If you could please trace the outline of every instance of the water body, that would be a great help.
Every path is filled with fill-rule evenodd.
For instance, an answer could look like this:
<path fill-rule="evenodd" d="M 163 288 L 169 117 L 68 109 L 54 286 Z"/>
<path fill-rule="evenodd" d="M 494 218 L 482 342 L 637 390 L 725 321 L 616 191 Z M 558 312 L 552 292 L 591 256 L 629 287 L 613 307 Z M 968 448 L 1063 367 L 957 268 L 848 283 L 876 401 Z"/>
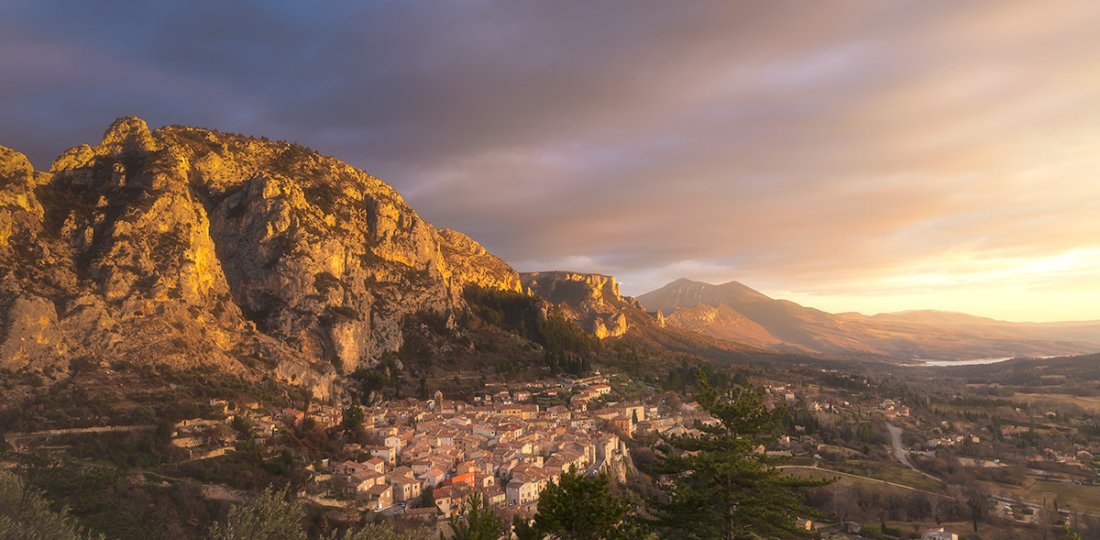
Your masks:
<path fill-rule="evenodd" d="M 917 360 L 918 364 L 911 364 L 920 367 L 942 367 L 963 366 L 993 364 L 1003 362 L 1017 358 L 1013 356 L 1008 357 L 964 360 Z"/>

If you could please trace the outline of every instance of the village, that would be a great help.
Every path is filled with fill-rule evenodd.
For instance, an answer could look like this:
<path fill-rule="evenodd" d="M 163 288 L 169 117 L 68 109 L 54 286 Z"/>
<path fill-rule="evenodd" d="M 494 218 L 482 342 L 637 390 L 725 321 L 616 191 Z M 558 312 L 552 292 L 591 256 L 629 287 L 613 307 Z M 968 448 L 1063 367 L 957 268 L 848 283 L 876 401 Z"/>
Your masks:
<path fill-rule="evenodd" d="M 324 429 L 353 428 L 363 434 L 366 442 L 344 442 L 339 452 L 306 465 L 308 480 L 297 492 L 299 498 L 325 509 L 330 523 L 355 523 L 365 515 L 378 514 L 430 524 L 441 523 L 464 510 L 468 498 L 476 492 L 506 524 L 516 517 L 529 520 L 537 510 L 540 492 L 567 472 L 589 475 L 603 473 L 622 481 L 633 463 L 625 441 L 639 432 L 667 435 L 688 433 L 697 421 L 710 421 L 697 403 L 679 404 L 674 408 L 639 402 L 614 402 L 607 377 L 598 374 L 559 383 L 528 383 L 509 388 L 490 383 L 469 402 L 449 399 L 437 390 L 430 400 L 402 399 L 356 409 L 363 417 L 352 427 L 344 416 L 347 408 L 311 403 L 306 411 L 288 407 L 272 412 L 253 402 L 237 404 L 212 399 L 215 417 L 178 422 L 170 443 L 189 452 L 189 460 L 221 456 L 246 443 L 272 453 L 308 421 Z M 549 388 L 560 391 L 564 387 L 571 393 L 567 403 L 542 407 L 536 401 Z"/>
<path fill-rule="evenodd" d="M 374 401 L 366 405 L 313 401 L 275 406 L 254 399 L 207 399 L 191 417 L 168 424 L 107 425 L 5 434 L 5 439 L 18 454 L 48 448 L 77 448 L 80 441 L 143 432 L 164 438 L 166 464 L 150 478 L 201 477 L 203 498 L 239 505 L 256 488 L 234 480 L 233 473 L 286 461 L 287 469 L 270 473 L 293 479 L 294 495 L 334 527 L 382 519 L 430 527 L 447 535 L 448 520 L 462 514 L 475 493 L 504 524 L 533 518 L 543 490 L 570 471 L 583 475 L 604 474 L 624 487 L 646 475 L 638 471 L 668 436 L 697 434 L 696 425 L 715 422 L 691 396 L 640 381 L 610 370 L 577 377 L 557 376 L 532 381 L 484 382 L 456 400 L 439 391 L 423 396 Z M 830 515 L 830 520 L 800 519 L 797 526 L 826 538 L 872 537 L 876 521 L 881 534 L 905 524 L 922 538 L 949 538 L 966 532 L 966 492 L 950 486 L 981 487 L 988 517 L 1004 527 L 1061 526 L 1090 518 L 1095 508 L 1080 497 L 1097 479 L 1096 438 L 1075 435 L 1081 418 L 1061 409 L 1027 411 L 1007 402 L 970 408 L 966 397 L 930 397 L 897 387 L 882 386 L 863 377 L 815 369 L 810 376 L 753 376 L 747 381 L 761 389 L 767 406 L 783 408 L 783 427 L 774 439 L 760 440 L 756 449 L 786 474 L 839 480 L 810 494 L 810 503 Z M 955 523 L 937 523 L 948 515 Z M 224 471 L 210 477 L 203 471 Z"/>

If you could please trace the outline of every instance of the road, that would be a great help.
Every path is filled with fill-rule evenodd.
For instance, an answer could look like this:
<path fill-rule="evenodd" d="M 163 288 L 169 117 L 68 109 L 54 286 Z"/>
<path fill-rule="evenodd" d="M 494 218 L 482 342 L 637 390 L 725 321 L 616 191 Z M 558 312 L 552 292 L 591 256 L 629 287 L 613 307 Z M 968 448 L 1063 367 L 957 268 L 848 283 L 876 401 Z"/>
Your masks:
<path fill-rule="evenodd" d="M 890 434 L 894 454 L 897 460 L 904 465 L 914 470 L 917 470 L 909 460 L 905 449 L 902 443 L 901 438 L 903 431 L 900 427 L 895 426 L 887 421 L 886 426 Z"/>
<path fill-rule="evenodd" d="M 902 428 L 887 422 L 885 424 L 890 434 L 893 451 L 894 455 L 899 462 L 914 471 L 926 477 L 942 483 L 943 480 L 927 473 L 916 468 L 909 459 L 907 450 L 904 447 L 901 439 L 903 431 Z"/>

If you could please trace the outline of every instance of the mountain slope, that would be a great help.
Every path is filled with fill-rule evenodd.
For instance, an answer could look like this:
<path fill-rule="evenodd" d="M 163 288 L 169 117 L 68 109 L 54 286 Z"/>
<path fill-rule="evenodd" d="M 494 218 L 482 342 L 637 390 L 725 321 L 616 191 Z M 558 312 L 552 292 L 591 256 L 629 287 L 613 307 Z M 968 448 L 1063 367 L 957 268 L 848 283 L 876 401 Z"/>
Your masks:
<path fill-rule="evenodd" d="M 35 172 L 22 154 L 0 147 L 0 369 L 54 375 L 67 373 L 73 364 L 169 365 L 175 368 L 210 368 L 256 380 L 272 377 L 328 396 L 337 373 L 350 373 L 402 348 L 405 321 L 421 313 L 444 315 L 463 309 L 462 290 L 469 285 L 518 291 L 518 273 L 457 231 L 440 231 L 419 217 L 389 185 L 340 161 L 296 145 L 173 125 L 150 131 L 144 121 L 130 117 L 112 123 L 97 146 L 82 145 L 62 153 L 47 172 Z"/>
<path fill-rule="evenodd" d="M 661 311 L 670 324 L 721 339 L 779 350 L 793 350 L 834 355 L 883 355 L 902 359 L 919 358 L 962 359 L 1025 355 L 1051 355 L 1074 354 L 1100 350 L 1100 326 L 1087 323 L 1045 324 L 1010 323 L 962 314 L 926 311 L 868 316 L 854 313 L 832 314 L 784 300 L 773 299 L 737 282 L 715 285 L 681 279 L 637 298 L 648 309 Z"/>

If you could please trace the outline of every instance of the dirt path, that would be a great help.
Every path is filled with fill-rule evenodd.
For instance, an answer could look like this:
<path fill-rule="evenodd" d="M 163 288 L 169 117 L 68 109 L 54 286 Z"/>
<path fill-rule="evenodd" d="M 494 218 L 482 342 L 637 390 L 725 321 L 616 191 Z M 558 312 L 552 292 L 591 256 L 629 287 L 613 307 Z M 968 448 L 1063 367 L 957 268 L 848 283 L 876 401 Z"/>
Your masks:
<path fill-rule="evenodd" d="M 73 428 L 55 429 L 32 432 L 13 432 L 5 434 L 4 438 L 8 443 L 14 447 L 18 447 L 18 443 L 26 440 L 54 436 L 80 434 L 107 433 L 150 431 L 156 429 L 156 425 L 152 424 L 144 424 L 140 425 L 114 426 L 102 426 L 79 428 Z"/>
<path fill-rule="evenodd" d="M 906 485 L 866 476 L 858 475 L 816 466 L 789 465 L 775 467 L 782 470 L 789 469 L 798 469 L 815 470 L 848 477 L 884 484 L 894 487 L 922 493 L 942 498 L 953 499 L 950 495 L 930 491 Z"/>

